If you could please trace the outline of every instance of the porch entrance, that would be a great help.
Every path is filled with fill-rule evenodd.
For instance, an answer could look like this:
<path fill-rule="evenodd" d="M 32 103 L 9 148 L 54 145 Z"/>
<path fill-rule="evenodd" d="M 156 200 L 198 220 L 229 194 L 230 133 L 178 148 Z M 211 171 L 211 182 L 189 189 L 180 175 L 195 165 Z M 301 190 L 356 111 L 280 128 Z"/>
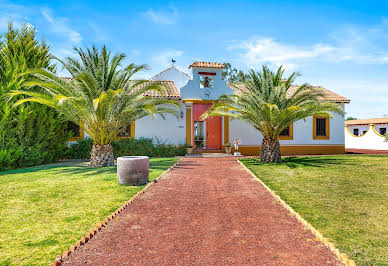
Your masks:
<path fill-rule="evenodd" d="M 206 148 L 208 150 L 220 150 L 222 146 L 222 117 L 212 117 L 205 120 L 201 122 L 200 116 L 205 112 L 211 107 L 211 103 L 194 103 L 193 106 L 193 129 L 194 143 L 193 147 L 197 149 L 202 149 Z"/>

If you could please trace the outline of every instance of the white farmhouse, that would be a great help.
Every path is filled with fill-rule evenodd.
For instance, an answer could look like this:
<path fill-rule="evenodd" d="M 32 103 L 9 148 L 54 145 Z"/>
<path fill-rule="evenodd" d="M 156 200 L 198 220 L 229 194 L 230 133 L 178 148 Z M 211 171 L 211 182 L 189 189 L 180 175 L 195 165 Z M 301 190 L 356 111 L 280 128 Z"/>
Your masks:
<path fill-rule="evenodd" d="M 242 140 L 238 150 L 244 155 L 259 155 L 262 136 L 258 131 L 238 120 L 232 120 L 226 117 L 213 117 L 201 122 L 200 117 L 214 102 L 220 95 L 236 93 L 231 85 L 226 83 L 222 77 L 223 65 L 216 62 L 194 62 L 189 67 L 192 71 L 192 77 L 173 66 L 163 71 L 150 79 L 150 82 L 154 81 L 163 82 L 168 89 L 168 95 L 161 96 L 180 101 L 182 105 L 181 113 L 179 118 L 169 115 L 164 119 L 160 117 L 146 117 L 133 122 L 123 137 L 141 138 L 140 137 L 156 138 L 171 144 L 185 144 L 193 146 L 195 152 L 224 152 L 224 144 L 233 142 L 235 138 Z M 282 154 L 340 154 L 345 153 L 344 116 L 334 113 L 333 118 L 323 117 L 309 117 L 304 120 L 298 121 L 291 125 L 279 137 Z M 348 99 L 322 87 L 316 87 L 324 95 L 322 100 L 336 102 L 345 110 L 345 104 L 350 102 Z M 159 95 L 148 95 L 155 97 L 162 97 Z M 234 84 L 242 89 L 241 84 Z M 294 90 L 299 86 L 293 86 Z"/>

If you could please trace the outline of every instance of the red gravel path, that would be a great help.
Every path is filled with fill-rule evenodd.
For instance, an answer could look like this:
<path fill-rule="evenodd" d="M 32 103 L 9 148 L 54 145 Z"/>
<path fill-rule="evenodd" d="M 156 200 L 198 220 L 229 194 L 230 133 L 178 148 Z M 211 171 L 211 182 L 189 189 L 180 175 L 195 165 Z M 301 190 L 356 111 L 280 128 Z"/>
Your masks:
<path fill-rule="evenodd" d="M 232 264 L 289 265 L 335 265 L 339 264 L 334 254 L 326 247 L 314 240 L 314 236 L 308 231 L 280 205 L 273 198 L 259 182 L 255 181 L 234 158 L 185 158 L 177 167 L 151 187 L 129 207 L 85 245 L 73 252 L 64 264 L 76 264 L 115 265 L 119 264 L 136 265 L 166 265 L 189 264 L 204 265 L 213 264 L 228 265 Z"/>

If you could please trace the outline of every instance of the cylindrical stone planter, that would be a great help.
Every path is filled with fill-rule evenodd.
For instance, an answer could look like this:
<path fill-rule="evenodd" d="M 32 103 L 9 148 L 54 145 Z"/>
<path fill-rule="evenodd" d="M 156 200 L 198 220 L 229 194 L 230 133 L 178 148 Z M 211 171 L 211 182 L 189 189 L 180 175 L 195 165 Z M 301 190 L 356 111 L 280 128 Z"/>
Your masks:
<path fill-rule="evenodd" d="M 149 157 L 145 156 L 124 156 L 117 158 L 117 165 L 118 183 L 122 185 L 143 185 L 147 183 L 149 179 Z"/>

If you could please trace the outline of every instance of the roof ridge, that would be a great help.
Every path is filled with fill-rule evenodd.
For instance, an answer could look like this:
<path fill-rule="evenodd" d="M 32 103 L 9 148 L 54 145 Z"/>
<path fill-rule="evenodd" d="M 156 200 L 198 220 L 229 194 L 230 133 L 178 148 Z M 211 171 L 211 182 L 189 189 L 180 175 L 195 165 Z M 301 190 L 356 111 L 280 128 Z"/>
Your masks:
<path fill-rule="evenodd" d="M 151 80 L 167 71 L 168 70 L 172 68 L 174 68 L 178 70 L 180 72 L 184 74 L 189 78 L 191 79 L 191 75 L 190 77 L 188 74 L 181 70 L 177 67 L 173 65 L 174 66 L 171 66 L 162 71 L 148 79 Z"/>
<path fill-rule="evenodd" d="M 189 69 L 194 67 L 197 68 L 213 68 L 224 69 L 225 67 L 225 65 L 218 62 L 202 61 L 194 61 L 189 67 Z"/>

